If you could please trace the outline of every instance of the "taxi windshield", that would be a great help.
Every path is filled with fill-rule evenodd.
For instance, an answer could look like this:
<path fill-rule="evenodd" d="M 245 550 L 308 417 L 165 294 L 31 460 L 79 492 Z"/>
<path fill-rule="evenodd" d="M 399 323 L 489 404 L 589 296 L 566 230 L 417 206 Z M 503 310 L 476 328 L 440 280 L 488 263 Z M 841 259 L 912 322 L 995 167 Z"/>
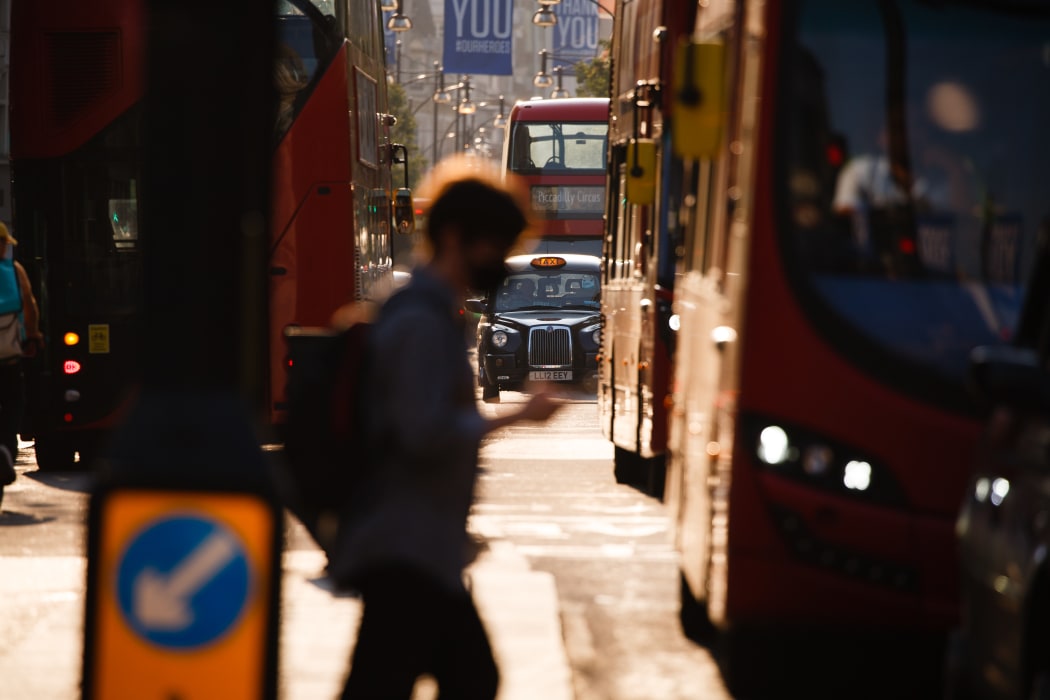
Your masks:
<path fill-rule="evenodd" d="M 549 271 L 531 271 L 511 274 L 498 289 L 494 295 L 493 308 L 494 312 L 506 312 L 532 310 L 561 309 L 597 310 L 600 306 L 599 293 L 599 279 L 597 273 L 588 273 L 560 270 L 555 272 Z"/>

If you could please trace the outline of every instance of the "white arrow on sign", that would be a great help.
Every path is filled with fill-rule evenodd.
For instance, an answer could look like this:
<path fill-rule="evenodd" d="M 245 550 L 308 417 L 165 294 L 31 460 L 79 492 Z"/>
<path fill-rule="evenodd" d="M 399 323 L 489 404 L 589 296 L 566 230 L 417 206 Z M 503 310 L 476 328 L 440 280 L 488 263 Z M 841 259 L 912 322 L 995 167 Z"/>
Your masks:
<path fill-rule="evenodd" d="M 188 604 L 189 599 L 230 562 L 237 554 L 237 542 L 227 533 L 219 531 L 212 534 L 202 542 L 167 575 L 162 574 L 151 568 L 144 569 L 135 579 L 133 594 L 133 607 L 135 616 L 143 627 L 162 631 L 181 631 L 193 623 L 193 613 Z"/>

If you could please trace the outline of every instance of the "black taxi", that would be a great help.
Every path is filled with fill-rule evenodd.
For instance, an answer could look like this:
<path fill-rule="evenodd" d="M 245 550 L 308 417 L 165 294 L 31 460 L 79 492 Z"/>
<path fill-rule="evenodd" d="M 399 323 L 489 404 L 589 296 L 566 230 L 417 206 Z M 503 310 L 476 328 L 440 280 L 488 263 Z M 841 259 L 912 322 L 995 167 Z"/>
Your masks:
<path fill-rule="evenodd" d="M 508 275 L 501 286 L 485 298 L 467 300 L 466 309 L 481 315 L 477 329 L 478 379 L 485 401 L 498 401 L 500 389 L 518 389 L 528 381 L 586 382 L 596 378 L 601 329 L 600 314 L 600 259 L 596 256 L 577 254 L 540 255 L 516 255 L 506 260 Z"/>

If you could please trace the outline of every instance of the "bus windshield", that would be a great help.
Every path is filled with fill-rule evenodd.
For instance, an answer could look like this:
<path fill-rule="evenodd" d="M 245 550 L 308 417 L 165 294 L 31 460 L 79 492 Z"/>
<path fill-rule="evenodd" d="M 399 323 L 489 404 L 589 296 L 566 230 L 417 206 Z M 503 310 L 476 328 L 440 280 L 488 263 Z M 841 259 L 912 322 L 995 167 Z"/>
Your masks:
<path fill-rule="evenodd" d="M 1008 342 L 1014 334 L 1037 237 L 1050 234 L 1050 193 L 1042 175 L 1050 156 L 1050 143 L 1045 126 L 1050 120 L 1050 9 L 1047 4 L 952 3 L 911 0 L 804 0 L 797 3 L 795 40 L 784 56 L 790 71 L 778 171 L 785 263 L 800 292 L 827 332 L 864 353 L 873 350 L 958 384 L 963 378 L 974 346 Z"/>
<path fill-rule="evenodd" d="M 547 123 L 543 122 L 519 122 L 514 126 L 510 139 L 510 151 L 509 170 L 516 172 L 532 172 L 538 170 L 568 170 L 595 173 L 604 173 L 608 130 L 608 123 L 570 122 Z"/>

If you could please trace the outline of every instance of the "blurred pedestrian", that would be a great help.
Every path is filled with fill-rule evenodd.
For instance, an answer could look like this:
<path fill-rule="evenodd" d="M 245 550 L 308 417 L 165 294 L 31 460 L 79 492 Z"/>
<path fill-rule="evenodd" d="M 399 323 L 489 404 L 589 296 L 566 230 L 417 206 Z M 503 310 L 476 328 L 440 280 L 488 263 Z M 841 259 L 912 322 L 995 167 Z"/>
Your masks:
<path fill-rule="evenodd" d="M 18 433 L 25 402 L 22 357 L 35 355 L 43 345 L 43 336 L 39 327 L 39 309 L 26 271 L 14 257 L 14 248 L 18 244 L 6 225 L 0 222 L 0 445 L 5 446 L 14 460 L 18 454 Z"/>
<path fill-rule="evenodd" d="M 505 185 L 496 174 L 457 158 L 437 164 L 420 192 L 432 198 L 425 236 L 431 250 L 429 260 L 414 270 L 411 280 L 382 306 L 372 331 L 370 368 L 365 388 L 370 401 L 368 431 L 377 479 L 368 509 L 338 559 L 363 597 L 363 612 L 350 672 L 342 695 L 343 699 L 410 698 L 416 680 L 425 673 L 435 677 L 441 697 L 463 700 L 495 698 L 499 674 L 487 636 L 463 577 L 473 553 L 466 526 L 478 472 L 478 453 L 481 439 L 491 431 L 522 420 L 545 421 L 561 406 L 546 392 L 537 392 L 519 409 L 491 419 L 480 415 L 475 397 L 475 381 L 466 350 L 462 304 L 468 293 L 496 288 L 506 275 L 504 260 L 529 226 L 527 203 L 514 181 Z"/>

